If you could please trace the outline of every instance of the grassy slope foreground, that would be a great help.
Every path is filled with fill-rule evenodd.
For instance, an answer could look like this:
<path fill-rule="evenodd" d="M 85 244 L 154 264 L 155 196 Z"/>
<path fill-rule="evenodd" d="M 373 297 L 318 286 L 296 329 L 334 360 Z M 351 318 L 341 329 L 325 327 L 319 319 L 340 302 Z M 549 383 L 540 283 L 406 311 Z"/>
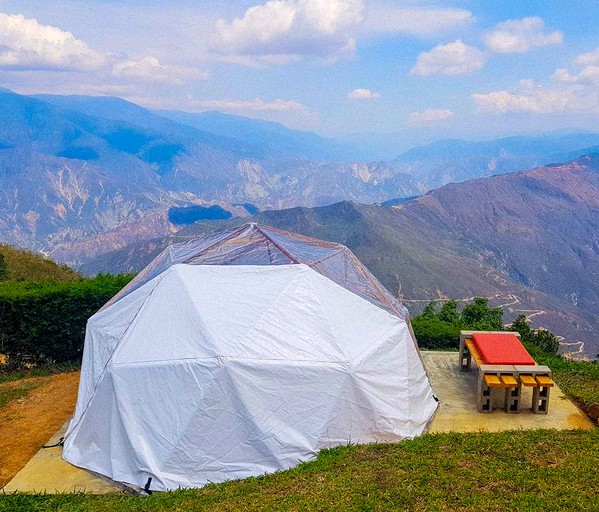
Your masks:
<path fill-rule="evenodd" d="M 157 493 L 149 497 L 117 495 L 93 496 L 80 494 L 68 495 L 8 495 L 0 497 L 0 511 L 137 511 L 240 510 L 475 510 L 496 511 L 599 510 L 599 487 L 596 470 L 599 465 L 599 429 L 591 431 L 523 431 L 492 434 L 434 434 L 396 444 L 342 447 L 323 451 L 316 460 L 285 472 L 217 485 L 211 485 L 199 490 Z"/>
<path fill-rule="evenodd" d="M 118 495 L 95 496 L 82 494 L 62 495 L 0 495 L 0 511 L 143 511 L 242 510 L 504 510 L 599 510 L 599 485 L 596 474 L 599 463 L 599 428 L 591 431 L 551 431 L 547 430 L 470 434 L 434 434 L 396 444 L 340 447 L 323 451 L 316 460 L 277 474 L 209 486 L 204 489 L 153 494 L 149 497 Z M 598 421 L 597 404 L 599 397 L 598 363 L 565 361 L 556 356 L 535 354 L 539 362 L 551 364 L 560 386 Z"/>

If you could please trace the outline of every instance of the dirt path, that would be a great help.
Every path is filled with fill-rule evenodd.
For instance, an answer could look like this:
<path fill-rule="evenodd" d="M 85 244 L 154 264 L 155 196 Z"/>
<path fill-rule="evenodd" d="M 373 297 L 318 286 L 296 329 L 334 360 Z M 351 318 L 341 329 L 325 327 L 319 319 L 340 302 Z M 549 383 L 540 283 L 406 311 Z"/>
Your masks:
<path fill-rule="evenodd" d="M 44 381 L 41 386 L 29 392 L 26 397 L 12 401 L 0 410 L 0 488 L 10 481 L 15 474 L 28 462 L 39 449 L 60 427 L 72 414 L 76 400 L 79 377 L 79 372 L 71 372 L 47 377 L 36 378 L 27 380 Z"/>

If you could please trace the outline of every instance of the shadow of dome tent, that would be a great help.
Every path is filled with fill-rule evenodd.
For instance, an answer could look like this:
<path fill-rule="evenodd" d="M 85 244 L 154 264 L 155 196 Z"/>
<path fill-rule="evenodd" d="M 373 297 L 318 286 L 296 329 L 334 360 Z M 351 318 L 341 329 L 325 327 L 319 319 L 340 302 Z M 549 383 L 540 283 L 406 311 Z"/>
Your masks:
<path fill-rule="evenodd" d="M 343 269 L 354 256 L 342 246 L 300 238 L 297 246 L 312 257 L 313 266 L 289 260 L 297 257 L 270 234 L 266 242 L 262 227 L 250 225 L 166 249 L 132 285 L 88 321 L 77 409 L 66 434 L 63 457 L 73 464 L 141 488 L 152 477 L 152 489 L 163 490 L 192 487 L 284 469 L 315 456 L 321 448 L 354 442 L 396 441 L 421 434 L 437 407 L 408 325 L 392 301 L 385 308 L 365 284 L 361 290 L 374 296 L 370 301 L 315 270 L 323 261 L 339 259 L 332 268 Z M 350 284 L 361 270 L 339 272 Z"/>

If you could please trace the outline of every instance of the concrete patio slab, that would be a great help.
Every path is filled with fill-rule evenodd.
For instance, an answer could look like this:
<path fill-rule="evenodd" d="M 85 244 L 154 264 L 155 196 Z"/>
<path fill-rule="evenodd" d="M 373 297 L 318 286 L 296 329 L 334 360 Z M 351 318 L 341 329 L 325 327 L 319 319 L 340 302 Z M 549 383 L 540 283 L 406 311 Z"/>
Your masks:
<path fill-rule="evenodd" d="M 74 466 L 63 460 L 61 456 L 62 450 L 61 446 L 50 448 L 42 448 L 12 480 L 4 487 L 3 492 L 17 492 L 46 493 L 51 494 L 65 492 L 83 492 L 95 494 L 103 494 L 111 492 L 120 492 L 123 488 L 114 482 L 102 476 L 95 474 Z M 45 444 L 50 445 L 57 444 L 68 426 L 68 422 Z"/>
<path fill-rule="evenodd" d="M 476 371 L 460 372 L 458 368 L 458 352 L 428 352 L 422 352 L 422 357 L 428 372 L 434 392 L 440 401 L 440 406 L 430 426 L 430 432 L 458 432 L 499 431 L 521 429 L 553 428 L 558 429 L 593 429 L 594 425 L 563 393 L 558 387 L 553 388 L 549 408 L 549 414 L 545 415 L 533 414 L 530 408 L 526 408 L 518 414 L 509 414 L 501 409 L 500 393 L 497 393 L 497 410 L 487 414 L 477 412 L 475 395 L 476 383 Z M 4 488 L 4 492 L 43 492 L 47 493 L 70 492 L 84 492 L 98 494 L 113 492 L 122 492 L 125 488 L 106 478 L 71 465 L 61 458 L 61 447 L 41 449 L 29 462 Z M 523 390 L 522 405 L 532 403 L 532 393 L 528 390 Z M 66 429 L 66 423 L 47 444 L 56 444 Z"/>
<path fill-rule="evenodd" d="M 437 412 L 430 426 L 429 432 L 466 432 L 487 431 L 492 432 L 522 429 L 591 429 L 595 427 L 590 419 L 571 402 L 556 385 L 551 391 L 548 414 L 534 414 L 531 409 L 532 395 L 530 388 L 522 388 L 521 411 L 516 414 L 507 414 L 503 408 L 503 393 L 498 389 L 494 394 L 494 410 L 490 413 L 478 413 L 476 405 L 477 371 L 473 369 L 467 372 L 460 372 L 458 365 L 458 352 L 421 351 L 421 355 L 428 372 L 433 390 L 440 402 Z"/>

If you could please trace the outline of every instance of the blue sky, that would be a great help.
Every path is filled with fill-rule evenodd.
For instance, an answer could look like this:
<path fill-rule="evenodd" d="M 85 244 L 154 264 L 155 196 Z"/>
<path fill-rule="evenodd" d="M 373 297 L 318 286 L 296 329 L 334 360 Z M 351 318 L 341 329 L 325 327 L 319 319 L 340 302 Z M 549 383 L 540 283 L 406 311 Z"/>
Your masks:
<path fill-rule="evenodd" d="M 309 0 L 229 1 L 174 0 L 167 2 L 132 0 L 42 1 L 0 0 L 0 85 L 22 93 L 117 95 L 148 107 L 193 111 L 214 110 L 278 121 L 291 127 L 313 130 L 330 136 L 366 132 L 399 134 L 416 143 L 443 137 L 488 138 L 512 134 L 599 128 L 599 1 L 433 1 Z"/>

